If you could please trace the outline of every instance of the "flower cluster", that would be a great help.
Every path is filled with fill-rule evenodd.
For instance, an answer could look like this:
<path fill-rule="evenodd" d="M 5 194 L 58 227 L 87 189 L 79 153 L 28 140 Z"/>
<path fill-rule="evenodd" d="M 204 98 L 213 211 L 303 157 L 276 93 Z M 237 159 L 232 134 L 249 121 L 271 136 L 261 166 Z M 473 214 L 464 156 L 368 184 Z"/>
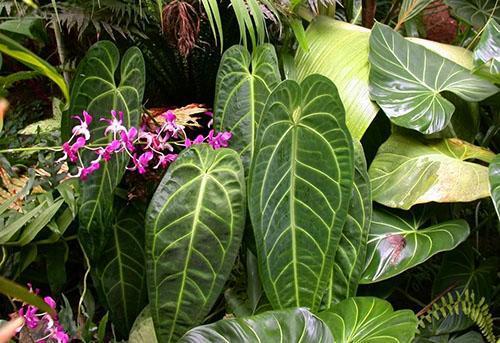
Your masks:
<path fill-rule="evenodd" d="M 68 160 L 78 165 L 78 171 L 74 176 L 86 180 L 88 176 L 100 168 L 102 161 L 106 162 L 110 160 L 113 154 L 124 153 L 129 155 L 131 163 L 126 169 L 143 174 L 151 167 L 155 169 L 166 167 L 179 156 L 174 151 L 174 145 L 185 147 L 206 142 L 214 149 L 228 146 L 228 142 L 232 136 L 230 132 L 222 132 L 216 133 L 212 128 L 207 136 L 199 135 L 193 141 L 188 138 L 185 131 L 185 126 L 177 123 L 176 116 L 173 111 L 168 110 L 161 115 L 165 121 L 151 132 L 145 124 L 139 129 L 134 127 L 126 128 L 123 122 L 123 113 L 111 110 L 111 119 L 101 118 L 100 121 L 108 123 L 104 130 L 104 135 L 109 137 L 108 144 L 101 146 L 90 145 L 91 135 L 90 128 L 93 118 L 90 114 L 84 111 L 81 116 L 72 117 L 80 122 L 72 130 L 72 137 L 62 145 L 64 155 L 57 162 Z M 90 151 L 95 154 L 95 158 L 85 165 L 80 153 L 85 150 Z"/>
<path fill-rule="evenodd" d="M 42 343 L 49 342 L 66 343 L 69 341 L 69 337 L 57 319 L 52 317 L 51 315 L 45 312 L 43 313 L 38 313 L 39 309 L 32 305 L 24 304 L 17 314 L 25 319 L 25 326 L 29 329 L 38 331 L 43 333 L 43 337 L 37 339 L 36 342 Z M 56 308 L 56 303 L 53 298 L 47 296 L 43 299 L 45 303 L 55 310 Z M 30 291 L 35 294 L 39 294 L 39 289 L 33 290 L 31 284 L 28 284 Z"/>

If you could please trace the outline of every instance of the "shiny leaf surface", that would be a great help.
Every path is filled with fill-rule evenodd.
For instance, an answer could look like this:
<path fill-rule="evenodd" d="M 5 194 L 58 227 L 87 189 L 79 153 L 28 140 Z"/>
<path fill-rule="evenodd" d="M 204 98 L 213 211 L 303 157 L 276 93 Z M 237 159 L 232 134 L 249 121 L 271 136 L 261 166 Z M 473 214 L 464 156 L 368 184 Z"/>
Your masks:
<path fill-rule="evenodd" d="M 451 92 L 465 100 L 475 102 L 483 100 L 497 92 L 498 88 L 487 81 L 473 75 L 466 69 L 421 46 L 404 39 L 401 35 L 395 32 L 389 27 L 382 24 L 376 23 L 370 37 L 370 50 L 369 59 L 371 64 L 370 73 L 370 93 L 373 98 L 395 124 L 428 134 L 443 130 L 448 124 L 456 107 L 441 95 L 445 91 Z"/>
<path fill-rule="evenodd" d="M 257 144 L 250 172 L 249 191 L 249 209 L 255 236 L 261 277 L 265 292 L 274 309 L 302 306 L 317 310 L 327 286 L 331 266 L 347 213 L 353 180 L 353 150 L 350 135 L 345 125 L 343 108 L 334 84 L 328 78 L 318 75 L 311 75 L 299 84 L 292 80 L 283 81 L 269 96 L 257 134 Z"/>
<path fill-rule="evenodd" d="M 147 273 L 151 311 L 159 342 L 175 342 L 190 328 L 201 323 L 212 307 L 220 293 L 233 264 L 242 238 L 246 211 L 245 202 L 245 184 L 243 168 L 239 156 L 235 151 L 228 149 L 213 150 L 207 145 L 198 145 L 183 152 L 169 168 L 153 197 L 149 206 L 146 217 Z"/>
<path fill-rule="evenodd" d="M 445 3 L 452 8 L 452 13 L 477 29 L 482 28 L 487 23 L 488 19 L 493 18 L 497 21 L 500 21 L 500 8 L 493 0 L 444 0 Z"/>
<path fill-rule="evenodd" d="M 498 218 L 500 219 L 500 154 L 497 154 L 489 166 L 489 172 L 490 194 L 495 207 Z"/>
<path fill-rule="evenodd" d="M 381 281 L 397 275 L 425 261 L 437 253 L 453 249 L 467 238 L 469 234 L 469 226 L 465 220 L 453 220 L 422 228 L 422 221 L 415 216 L 405 217 L 381 210 L 374 210 L 368 240 L 366 264 L 361 283 L 371 283 Z"/>
<path fill-rule="evenodd" d="M 497 21 L 490 19 L 484 29 L 479 42 L 474 51 L 474 64 L 480 69 L 476 70 L 478 74 L 487 78 L 493 82 L 500 83 L 500 25 Z"/>

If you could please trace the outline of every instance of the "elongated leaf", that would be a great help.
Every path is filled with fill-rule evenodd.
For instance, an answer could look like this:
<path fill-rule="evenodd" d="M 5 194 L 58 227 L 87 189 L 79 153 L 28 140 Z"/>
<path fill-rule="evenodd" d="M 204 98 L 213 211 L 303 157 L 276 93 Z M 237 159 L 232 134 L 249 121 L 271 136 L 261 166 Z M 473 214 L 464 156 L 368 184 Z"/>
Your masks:
<path fill-rule="evenodd" d="M 123 125 L 127 127 L 139 125 L 140 109 L 145 83 L 144 61 L 140 50 L 134 47 L 127 50 L 122 59 L 120 68 L 119 83 L 115 78 L 120 59 L 118 50 L 114 44 L 108 41 L 101 41 L 92 46 L 77 68 L 76 75 L 71 88 L 71 103 L 69 111 L 63 116 L 61 132 L 69 134 L 70 115 L 79 114 L 85 110 L 95 116 L 90 127 L 93 144 L 107 144 L 112 137 L 103 135 L 107 123 L 99 120 L 99 117 L 109 117 L 110 110 L 124 111 Z M 120 154 L 104 164 L 82 184 L 81 190 L 79 219 L 80 223 L 79 236 L 81 242 L 89 257 L 93 260 L 98 260 L 100 254 L 112 232 L 111 228 L 113 215 L 113 209 L 114 191 L 124 174 L 128 159 L 127 154 Z M 95 153 L 84 154 L 84 163 L 95 159 Z"/>
<path fill-rule="evenodd" d="M 466 202 L 489 196 L 488 175 L 488 170 L 486 166 L 466 161 L 470 159 L 479 159 L 487 162 L 493 158 L 494 154 L 487 150 L 457 139 L 431 140 L 420 140 L 409 135 L 394 133 L 389 138 L 380 148 L 369 169 L 369 173 L 372 184 L 372 192 L 373 200 L 390 207 L 408 209 L 416 204 L 431 202 Z"/>
<path fill-rule="evenodd" d="M 353 138 L 360 139 L 378 112 L 378 106 L 369 99 L 369 66 L 368 59 L 370 31 L 357 25 L 353 25 L 326 17 L 317 17 L 306 31 L 306 37 L 309 47 L 307 52 L 302 49 L 298 49 L 295 61 L 296 65 L 297 78 L 299 81 L 303 80 L 309 75 L 316 73 L 324 75 L 334 82 L 338 89 L 339 94 L 345 108 L 347 126 Z"/>
<path fill-rule="evenodd" d="M 329 294 L 330 298 L 326 301 L 330 306 L 349 297 L 355 296 L 359 280 L 364 269 L 367 239 L 371 221 L 372 209 L 371 188 L 364 153 L 360 143 L 356 142 L 354 151 L 355 161 L 354 181 L 347 218 L 343 228 L 341 237 L 334 261 L 331 283 L 329 287 Z"/>
<path fill-rule="evenodd" d="M 22 246 L 27 244 L 31 242 L 36 236 L 52 219 L 56 214 L 59 209 L 62 205 L 64 201 L 61 197 L 55 201 L 44 208 L 41 212 L 24 230 L 20 238 L 16 243 Z"/>
<path fill-rule="evenodd" d="M 374 210 L 368 240 L 366 266 L 361 283 L 369 283 L 381 281 L 394 276 L 425 261 L 437 253 L 453 249 L 467 238 L 469 234 L 469 226 L 465 220 L 453 220 L 423 228 L 420 228 L 423 223 L 416 217 L 404 217 L 381 210 Z"/>
<path fill-rule="evenodd" d="M 455 109 L 453 104 L 442 96 L 441 92 L 447 91 L 455 94 L 467 101 L 481 101 L 497 92 L 498 88 L 487 81 L 474 75 L 468 70 L 456 64 L 421 46 L 408 41 L 389 27 L 382 24 L 376 23 L 370 37 L 370 50 L 369 59 L 371 64 L 370 75 L 371 96 L 395 124 L 429 134 L 442 130 L 447 126 Z"/>
<path fill-rule="evenodd" d="M 338 343 L 366 343 L 370 342 L 377 343 L 395 342 L 400 343 L 407 343 L 411 342 L 416 332 L 417 326 L 417 318 L 411 310 L 402 310 L 394 311 L 390 303 L 384 300 L 372 297 L 353 297 L 345 300 L 335 305 L 328 311 L 322 312 L 318 315 L 329 327 L 333 336 L 333 342 Z"/>
<path fill-rule="evenodd" d="M 124 206 L 116 216 L 116 220 L 112 227 L 112 236 L 109 240 L 96 267 L 96 279 L 101 288 L 105 301 L 106 306 L 109 310 L 115 327 L 122 337 L 127 337 L 135 319 L 147 303 L 146 273 L 144 243 L 145 239 L 144 220 L 144 209 L 139 206 Z"/>
<path fill-rule="evenodd" d="M 48 202 L 44 201 L 38 205 L 34 208 L 27 212 L 22 214 L 15 218 L 11 221 L 6 223 L 7 224 L 1 228 L 0 232 L 0 244 L 3 244 L 7 242 L 19 232 L 23 227 L 25 225 L 37 215 L 46 207 L 47 203 Z"/>
<path fill-rule="evenodd" d="M 347 213 L 353 178 L 353 151 L 350 135 L 345 125 L 344 111 L 335 86 L 329 79 L 320 75 L 311 75 L 300 84 L 290 80 L 283 81 L 269 96 L 258 131 L 256 149 L 250 172 L 249 191 L 249 210 L 254 230 L 261 276 L 264 289 L 274 309 L 281 309 L 289 307 L 306 306 L 316 312 L 326 289 L 333 259 Z"/>
<path fill-rule="evenodd" d="M 200 323 L 210 310 L 220 293 L 236 257 L 243 233 L 245 217 L 245 184 L 243 168 L 240 159 L 235 151 L 228 149 L 212 150 L 208 145 L 200 145 L 183 152 L 177 161 L 171 165 L 155 193 L 149 207 L 146 219 L 147 241 L 147 273 L 150 304 L 157 337 L 160 342 L 169 342 L 176 341 L 190 328 Z"/>
<path fill-rule="evenodd" d="M 4 34 L 0 32 L 0 52 L 4 54 L 8 55 L 34 70 L 47 77 L 57 84 L 64 96 L 67 102 L 69 102 L 69 95 L 68 88 L 62 75 L 58 73 L 54 67 L 15 41 Z"/>
<path fill-rule="evenodd" d="M 485 27 L 480 40 L 474 51 L 474 63 L 479 69 L 476 73 L 487 78 L 496 83 L 500 83 L 500 25 L 497 21 L 490 19 Z"/>
<path fill-rule="evenodd" d="M 498 218 L 500 219 L 500 154 L 497 154 L 489 166 L 489 172 L 490 194 L 492 199 L 495 207 Z"/>
<path fill-rule="evenodd" d="M 240 153 L 246 172 L 248 170 L 253 153 L 256 130 L 266 101 L 271 91 L 280 80 L 277 58 L 274 47 L 268 43 L 257 47 L 251 56 L 243 46 L 234 46 L 228 49 L 223 55 L 217 77 L 216 90 L 216 97 L 214 107 L 214 127 L 219 131 L 227 130 L 232 132 L 231 147 Z"/>
<path fill-rule="evenodd" d="M 444 0 L 445 3 L 452 8 L 453 14 L 478 29 L 484 26 L 490 18 L 494 18 L 497 22 L 500 21 L 500 8 L 496 2 L 491 0 Z"/>
<path fill-rule="evenodd" d="M 0 276 L 0 293 L 32 305 L 44 312 L 47 312 L 55 317 L 55 311 L 38 296 L 34 293 L 30 292 L 24 287 L 12 281 Z"/>
<path fill-rule="evenodd" d="M 272 342 L 320 343 L 332 343 L 332 336 L 330 331 L 324 323 L 306 309 L 302 308 L 297 308 L 278 311 L 269 311 L 255 316 L 225 320 L 221 320 L 215 323 L 198 327 L 191 330 L 178 342 L 183 343 L 242 342 L 249 343 Z"/>
<path fill-rule="evenodd" d="M 398 28 L 405 22 L 413 18 L 421 12 L 427 6 L 433 1 L 431 0 L 403 0 L 401 6 L 400 11 L 398 17 L 398 21 L 397 26 Z"/>

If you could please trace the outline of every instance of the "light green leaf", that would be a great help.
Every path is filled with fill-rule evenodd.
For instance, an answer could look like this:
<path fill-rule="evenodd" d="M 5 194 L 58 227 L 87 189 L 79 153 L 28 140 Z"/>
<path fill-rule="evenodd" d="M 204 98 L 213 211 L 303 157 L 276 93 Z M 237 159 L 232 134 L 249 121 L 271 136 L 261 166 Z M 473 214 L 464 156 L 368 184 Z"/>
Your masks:
<path fill-rule="evenodd" d="M 326 290 L 331 271 L 331 266 L 346 217 L 353 181 L 353 151 L 351 137 L 345 125 L 344 111 L 335 86 L 329 79 L 320 75 L 311 75 L 300 84 L 290 80 L 283 81 L 269 96 L 257 134 L 256 148 L 250 172 L 249 189 L 249 209 L 255 236 L 262 283 L 267 296 L 275 309 L 304 306 L 317 310 Z"/>
<path fill-rule="evenodd" d="M 61 197 L 60 199 L 56 199 L 53 203 L 48 203 L 40 214 L 25 227 L 18 241 L 14 242 L 22 246 L 30 243 L 43 228 L 51 221 L 58 211 L 62 205 L 64 201 Z"/>
<path fill-rule="evenodd" d="M 60 130 L 61 126 L 62 115 L 61 108 L 61 100 L 54 98 L 52 104 L 53 118 L 46 119 L 30 124 L 19 131 L 20 134 L 27 135 L 33 135 L 39 132 L 43 134 L 51 133 L 57 130 Z"/>
<path fill-rule="evenodd" d="M 59 86 L 65 98 L 67 103 L 69 103 L 69 95 L 68 88 L 62 75 L 51 65 L 15 41 L 4 34 L 0 33 L 0 52 L 10 56 L 30 68 L 49 78 Z"/>
<path fill-rule="evenodd" d="M 394 214 L 381 210 L 374 210 L 368 240 L 366 264 L 361 283 L 371 283 L 381 281 L 397 275 L 425 261 L 437 253 L 453 249 L 467 238 L 469 234 L 469 226 L 465 220 L 452 220 L 424 228 L 420 228 L 424 223 L 419 218 Z"/>
<path fill-rule="evenodd" d="M 243 46 L 234 46 L 228 49 L 223 55 L 218 72 L 216 86 L 216 97 L 214 107 L 214 128 L 219 131 L 227 130 L 232 132 L 231 147 L 240 153 L 246 172 L 248 170 L 253 153 L 256 130 L 267 98 L 272 90 L 280 80 L 280 76 L 278 68 L 278 61 L 274 47 L 268 43 L 257 47 L 251 56 Z"/>
<path fill-rule="evenodd" d="M 474 51 L 474 63 L 478 69 L 476 73 L 487 78 L 493 82 L 500 83 L 500 26 L 497 21 L 490 19 L 485 27 L 480 40 Z"/>
<path fill-rule="evenodd" d="M 113 324 L 121 336 L 126 338 L 133 324 L 135 319 L 147 303 L 146 273 L 144 244 L 144 207 L 130 205 L 122 207 L 117 215 L 111 229 L 112 235 L 108 242 L 96 267 L 96 283 L 100 286 L 106 306 L 110 313 Z"/>
<path fill-rule="evenodd" d="M 245 202 L 245 182 L 243 168 L 237 153 L 229 149 L 212 150 L 208 145 L 198 145 L 183 152 L 169 168 L 153 197 L 149 206 L 146 218 L 147 271 L 150 305 L 158 339 L 162 342 L 175 342 L 190 328 L 201 323 L 214 304 L 221 291 L 233 265 L 242 238 L 246 211 Z"/>
<path fill-rule="evenodd" d="M 0 231 L 0 244 L 4 244 L 8 242 L 13 237 L 20 232 L 20 231 L 28 222 L 42 211 L 47 205 L 47 201 L 43 201 L 38 205 L 34 208 L 25 213 L 23 213 L 15 217 L 10 221 L 8 221 L 4 227 Z"/>
<path fill-rule="evenodd" d="M 128 343 L 157 343 L 153 321 L 150 310 L 150 306 L 148 304 L 141 312 L 136 319 L 130 332 Z"/>
<path fill-rule="evenodd" d="M 318 17 L 309 26 L 306 32 L 306 37 L 309 49 L 306 53 L 303 49 L 298 49 L 296 57 L 296 64 L 297 80 L 301 81 L 311 74 L 318 73 L 326 76 L 335 83 L 346 112 L 346 120 L 347 126 L 353 138 L 360 139 L 378 112 L 378 106 L 369 99 L 369 66 L 368 59 L 370 31 L 357 25 L 353 25 L 326 17 Z"/>
<path fill-rule="evenodd" d="M 44 43 L 47 39 L 47 33 L 42 19 L 33 17 L 34 18 L 24 18 L 8 20 L 0 23 L 0 31 L 9 32 L 15 34 L 21 35 L 29 38 Z"/>
<path fill-rule="evenodd" d="M 278 311 L 270 311 L 254 316 L 225 320 L 221 320 L 212 324 L 201 326 L 190 330 L 185 336 L 180 339 L 179 343 L 241 342 L 249 343 L 272 342 L 321 343 L 332 343 L 332 336 L 330 331 L 324 323 L 306 309 L 302 308 L 297 308 Z"/>
<path fill-rule="evenodd" d="M 425 39 L 418 38 L 412 37 L 406 37 L 405 39 L 411 42 L 422 46 L 435 53 L 440 55 L 445 58 L 471 71 L 474 67 L 473 60 L 473 55 L 471 51 L 459 46 L 456 46 L 437 42 Z"/>
<path fill-rule="evenodd" d="M 354 152 L 355 162 L 354 181 L 351 198 L 349 204 L 348 216 L 344 225 L 338 248 L 334 260 L 332 276 L 327 302 L 328 306 L 332 305 L 349 297 L 355 296 L 360 278 L 364 268 L 366 249 L 366 244 L 371 221 L 372 209 L 371 188 L 363 149 L 360 143 L 356 141 Z"/>
<path fill-rule="evenodd" d="M 104 136 L 104 130 L 108 123 L 99 120 L 100 117 L 110 118 L 110 110 L 123 111 L 123 125 L 127 127 L 135 126 L 139 124 L 142 97 L 144 90 L 145 79 L 144 61 L 139 48 L 133 47 L 126 51 L 121 62 L 119 80 L 115 77 L 120 59 L 119 51 L 114 44 L 108 41 L 100 41 L 92 46 L 78 66 L 71 88 L 71 103 L 68 112 L 64 114 L 61 126 L 62 134 L 70 135 L 70 116 L 80 114 L 85 110 L 95 117 L 90 126 L 92 144 L 106 144 L 112 139 L 111 135 Z M 79 222 L 80 220 L 79 239 L 91 260 L 98 260 L 99 255 L 112 232 L 111 228 L 113 215 L 114 192 L 124 173 L 128 160 L 128 154 L 120 154 L 109 161 L 101 164 L 100 168 L 82 183 L 80 200 Z M 87 163 L 95 158 L 95 153 L 89 152 L 83 155 L 84 162 Z"/>
<path fill-rule="evenodd" d="M 413 18 L 426 8 L 433 0 L 403 0 L 400 9 L 398 17 L 398 21 L 396 26 L 396 30 L 401 27 L 402 24 Z"/>
<path fill-rule="evenodd" d="M 493 18 L 497 21 L 500 21 L 500 8 L 496 2 L 491 0 L 445 0 L 444 3 L 452 8 L 452 13 L 457 17 L 465 21 L 476 29 L 480 29 L 487 23 L 488 19 Z"/>
<path fill-rule="evenodd" d="M 388 343 L 386 342 L 408 343 L 412 341 L 417 330 L 417 318 L 411 310 L 402 310 L 394 311 L 390 303 L 384 300 L 372 297 L 353 297 L 345 300 L 335 305 L 328 311 L 322 312 L 318 315 L 328 326 L 333 334 L 333 343 Z"/>
<path fill-rule="evenodd" d="M 416 204 L 432 202 L 467 202 L 489 196 L 488 173 L 488 168 L 480 164 L 466 161 L 470 159 L 478 159 L 488 162 L 493 158 L 494 154 L 487 150 L 458 139 L 428 140 L 420 139 L 399 133 L 393 133 L 386 142 L 381 145 L 376 156 L 369 169 L 369 173 L 372 184 L 372 192 L 373 200 L 390 207 L 408 209 Z"/>
<path fill-rule="evenodd" d="M 498 218 L 500 219 L 500 154 L 497 154 L 495 158 L 492 161 L 489 166 L 489 172 L 490 194 L 495 207 Z"/>
<path fill-rule="evenodd" d="M 376 23 L 370 37 L 370 50 L 369 59 L 371 64 L 370 73 L 370 93 L 373 98 L 395 124 L 429 134 L 442 130 L 448 125 L 455 108 L 453 104 L 440 94 L 445 91 L 452 92 L 467 101 L 478 102 L 498 92 L 498 88 L 487 81 L 473 75 L 466 69 L 421 46 L 408 41 L 389 27 L 382 24 Z"/>

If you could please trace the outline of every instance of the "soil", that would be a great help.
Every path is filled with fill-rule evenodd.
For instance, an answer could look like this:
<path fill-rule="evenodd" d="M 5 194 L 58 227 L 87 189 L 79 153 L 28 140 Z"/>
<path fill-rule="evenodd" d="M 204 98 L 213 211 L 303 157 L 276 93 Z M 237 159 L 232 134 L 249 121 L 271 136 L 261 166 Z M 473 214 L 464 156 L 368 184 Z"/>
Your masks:
<path fill-rule="evenodd" d="M 443 43 L 450 44 L 455 40 L 457 33 L 457 21 L 451 17 L 450 8 L 441 1 L 435 1 L 428 6 L 424 11 L 423 16 L 423 22 L 427 35 L 427 39 Z"/>

